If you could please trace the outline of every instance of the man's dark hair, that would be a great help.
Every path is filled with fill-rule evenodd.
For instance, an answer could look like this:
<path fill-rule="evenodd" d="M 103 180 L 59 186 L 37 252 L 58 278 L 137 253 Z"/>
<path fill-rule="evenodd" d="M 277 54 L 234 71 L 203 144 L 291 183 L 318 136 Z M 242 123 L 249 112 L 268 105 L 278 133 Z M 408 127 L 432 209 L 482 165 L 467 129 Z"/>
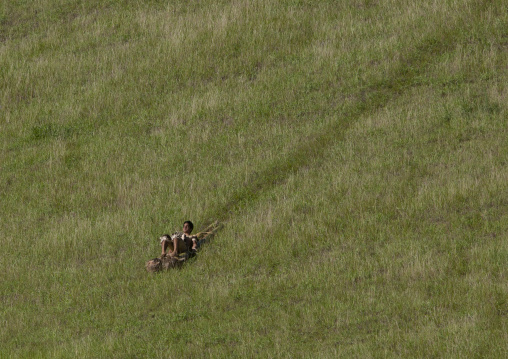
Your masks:
<path fill-rule="evenodd" d="M 194 227 L 193 223 L 190 221 L 186 221 L 182 224 L 185 225 L 187 223 L 189 226 L 191 230 L 192 231 Z"/>

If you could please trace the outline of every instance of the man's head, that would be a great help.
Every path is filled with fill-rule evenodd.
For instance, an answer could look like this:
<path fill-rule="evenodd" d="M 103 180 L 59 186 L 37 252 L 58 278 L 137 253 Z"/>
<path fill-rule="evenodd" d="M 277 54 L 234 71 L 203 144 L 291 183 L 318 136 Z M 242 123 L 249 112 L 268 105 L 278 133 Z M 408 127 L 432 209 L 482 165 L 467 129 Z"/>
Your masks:
<path fill-rule="evenodd" d="M 185 221 L 183 225 L 183 232 L 188 235 L 190 235 L 193 229 L 193 223 L 190 221 Z"/>

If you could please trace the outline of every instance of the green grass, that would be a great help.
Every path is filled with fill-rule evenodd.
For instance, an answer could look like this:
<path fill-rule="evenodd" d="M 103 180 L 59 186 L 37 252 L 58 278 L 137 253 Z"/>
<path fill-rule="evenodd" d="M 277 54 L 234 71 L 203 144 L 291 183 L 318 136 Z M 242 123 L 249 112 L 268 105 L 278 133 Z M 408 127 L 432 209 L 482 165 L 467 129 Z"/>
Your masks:
<path fill-rule="evenodd" d="M 506 357 L 508 353 L 508 199 L 508 87 L 508 12 L 503 1 L 400 1 L 186 1 L 162 2 L 17 0 L 0 4 L 0 357 L 107 357 L 321 357 Z M 157 237 L 179 228 L 189 218 L 199 230 L 218 218 L 225 226 L 184 269 L 150 276 L 143 263 L 161 253 Z"/>

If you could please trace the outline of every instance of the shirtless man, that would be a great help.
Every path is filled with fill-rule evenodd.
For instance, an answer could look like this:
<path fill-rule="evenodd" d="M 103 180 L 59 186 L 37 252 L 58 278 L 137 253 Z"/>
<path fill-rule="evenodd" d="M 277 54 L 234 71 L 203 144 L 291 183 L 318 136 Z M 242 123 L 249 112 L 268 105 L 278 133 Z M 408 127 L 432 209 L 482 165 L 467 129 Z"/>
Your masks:
<path fill-rule="evenodd" d="M 193 229 L 193 223 L 190 221 L 185 221 L 183 225 L 183 232 L 174 232 L 171 236 L 167 234 L 160 237 L 161 246 L 162 250 L 162 257 L 168 255 L 172 257 L 176 256 L 181 253 L 191 251 L 195 251 L 197 247 L 198 236 L 190 236 Z M 169 247 L 169 251 L 166 253 L 167 248 Z"/>

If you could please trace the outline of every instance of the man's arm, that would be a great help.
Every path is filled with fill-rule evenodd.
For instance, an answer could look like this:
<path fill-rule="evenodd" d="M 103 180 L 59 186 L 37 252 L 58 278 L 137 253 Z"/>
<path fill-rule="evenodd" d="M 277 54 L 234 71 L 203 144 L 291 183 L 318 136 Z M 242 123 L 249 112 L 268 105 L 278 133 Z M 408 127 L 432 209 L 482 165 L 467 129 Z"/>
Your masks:
<path fill-rule="evenodd" d="M 192 242 L 192 246 L 191 250 L 196 250 L 197 248 L 197 243 L 198 239 L 197 235 L 193 235 L 195 236 L 191 236 L 190 238 Z"/>

